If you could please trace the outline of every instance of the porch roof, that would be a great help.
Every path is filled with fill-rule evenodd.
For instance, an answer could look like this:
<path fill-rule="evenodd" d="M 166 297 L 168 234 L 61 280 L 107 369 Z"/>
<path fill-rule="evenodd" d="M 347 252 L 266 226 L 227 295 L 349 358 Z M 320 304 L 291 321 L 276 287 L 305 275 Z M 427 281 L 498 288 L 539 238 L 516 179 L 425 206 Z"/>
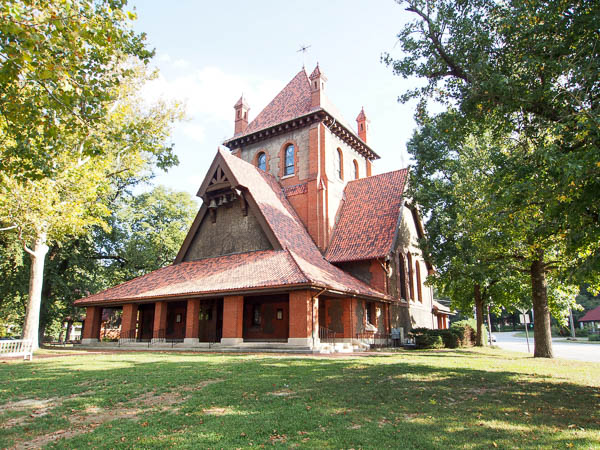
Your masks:
<path fill-rule="evenodd" d="M 80 307 L 99 304 L 115 304 L 175 297 L 210 295 L 226 295 L 241 291 L 260 289 L 312 286 L 368 297 L 381 297 L 382 295 L 364 285 L 351 287 L 343 285 L 335 279 L 335 274 L 324 272 L 309 262 L 285 250 L 278 251 L 266 250 L 179 263 L 162 268 L 85 298 L 75 301 L 75 305 Z"/>
<path fill-rule="evenodd" d="M 582 318 L 577 321 L 581 322 L 600 322 L 600 306 L 599 306 L 594 309 L 587 312 Z"/>

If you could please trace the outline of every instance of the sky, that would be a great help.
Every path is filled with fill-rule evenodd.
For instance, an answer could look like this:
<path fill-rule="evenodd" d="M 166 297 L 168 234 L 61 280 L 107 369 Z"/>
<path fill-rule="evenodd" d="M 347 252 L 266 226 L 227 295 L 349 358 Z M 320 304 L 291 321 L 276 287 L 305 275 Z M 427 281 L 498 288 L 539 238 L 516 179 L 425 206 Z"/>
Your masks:
<path fill-rule="evenodd" d="M 171 137 L 180 165 L 158 175 L 154 182 L 179 191 L 187 191 L 194 196 L 220 144 L 234 133 L 234 104 L 243 93 L 250 106 L 249 121 L 253 119 L 288 82 L 305 66 L 310 75 L 317 62 L 327 78 L 326 93 L 350 125 L 356 126 L 355 119 L 363 106 L 370 122 L 369 145 L 382 158 L 373 165 L 374 174 L 402 168 L 410 162 L 405 148 L 415 126 L 413 118 L 416 103 L 400 104 L 396 99 L 416 82 L 398 77 L 381 62 L 381 54 L 388 52 L 397 57 L 400 53 L 396 36 L 406 21 L 411 20 L 410 14 L 393 0 L 316 0 L 292 1 L 256 0 L 252 1 L 232 0 L 209 1 L 191 0 L 133 0 L 127 7 L 136 11 L 135 31 L 146 33 L 149 46 L 157 51 L 152 63 L 159 71 L 159 77 L 144 88 L 142 94 L 149 102 L 160 98 L 179 101 L 185 104 L 188 119 L 175 125 Z M 298 51 L 302 45 L 310 46 L 305 54 Z"/>

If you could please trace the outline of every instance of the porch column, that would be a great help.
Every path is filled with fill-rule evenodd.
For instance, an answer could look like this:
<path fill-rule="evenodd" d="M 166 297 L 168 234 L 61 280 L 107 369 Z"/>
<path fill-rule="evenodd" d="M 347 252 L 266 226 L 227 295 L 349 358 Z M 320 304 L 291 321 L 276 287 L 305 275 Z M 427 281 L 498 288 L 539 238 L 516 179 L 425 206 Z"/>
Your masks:
<path fill-rule="evenodd" d="M 135 340 L 136 336 L 136 330 L 138 310 L 138 304 L 123 304 L 123 310 L 121 328 L 120 341 L 130 341 Z"/>
<path fill-rule="evenodd" d="M 384 303 L 382 308 L 383 319 L 384 323 L 384 334 L 389 334 L 391 331 L 389 320 L 389 305 L 388 303 Z"/>
<path fill-rule="evenodd" d="M 355 334 L 356 330 L 353 325 L 353 323 L 356 305 L 353 305 L 352 298 L 343 298 L 342 301 L 343 311 L 342 315 L 343 333 L 343 337 L 348 339 L 353 339 Z"/>
<path fill-rule="evenodd" d="M 225 345 L 235 345 L 243 342 L 243 306 L 244 300 L 243 296 L 225 296 L 223 304 L 223 317 L 222 336 L 221 343 Z"/>
<path fill-rule="evenodd" d="M 288 344 L 313 348 L 313 342 L 318 345 L 318 298 L 314 298 L 314 305 L 312 300 L 310 291 L 294 291 L 289 294 L 289 333 Z"/>
<path fill-rule="evenodd" d="M 199 321 L 200 303 L 200 299 L 190 299 L 187 301 L 186 320 L 186 326 L 185 333 L 184 344 L 193 344 L 198 343 L 199 333 Z"/>
<path fill-rule="evenodd" d="M 102 316 L 102 307 L 98 306 L 90 306 L 86 308 L 86 316 L 83 333 L 82 340 L 82 344 L 93 344 L 99 342 L 100 332 Z"/>
<path fill-rule="evenodd" d="M 166 337 L 167 315 L 167 302 L 163 301 L 157 301 L 155 304 L 154 325 L 153 328 L 153 337 L 152 342 L 164 342 Z"/>

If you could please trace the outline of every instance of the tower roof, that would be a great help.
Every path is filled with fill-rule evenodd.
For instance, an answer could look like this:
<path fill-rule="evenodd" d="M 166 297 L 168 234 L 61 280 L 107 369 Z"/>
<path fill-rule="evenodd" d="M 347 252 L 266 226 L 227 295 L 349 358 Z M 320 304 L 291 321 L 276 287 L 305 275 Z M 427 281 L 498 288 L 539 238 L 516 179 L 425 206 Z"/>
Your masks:
<path fill-rule="evenodd" d="M 242 94 L 239 100 L 235 103 L 234 108 L 236 108 L 242 106 L 248 108 L 249 106 L 243 94 Z"/>
<path fill-rule="evenodd" d="M 319 77 L 320 75 L 322 78 L 326 78 L 325 77 L 320 70 L 318 62 L 315 68 L 311 74 L 309 78 L 311 79 L 309 80 L 313 80 Z"/>
<path fill-rule="evenodd" d="M 337 128 L 343 128 L 340 132 L 349 139 L 355 138 L 355 143 L 359 141 L 361 146 L 358 150 L 370 159 L 379 159 L 378 155 L 359 138 L 353 128 L 348 125 L 333 103 L 325 95 L 321 96 L 320 105 L 313 107 L 311 103 L 311 83 L 309 77 L 303 67 L 295 76 L 249 124 L 245 129 L 224 142 L 225 146 L 232 148 L 240 144 L 241 139 L 251 135 L 255 138 L 259 132 L 270 128 L 316 112 L 321 112 L 331 117 Z M 311 75 L 324 76 L 317 65 Z"/>
<path fill-rule="evenodd" d="M 306 73 L 303 68 L 283 89 L 258 115 L 255 119 L 250 122 L 243 134 L 248 134 L 303 115 L 311 112 L 311 101 L 310 84 Z"/>
<path fill-rule="evenodd" d="M 356 119 L 356 121 L 362 121 L 366 120 L 366 116 L 364 111 L 364 107 L 361 107 L 361 110 L 359 114 Z"/>

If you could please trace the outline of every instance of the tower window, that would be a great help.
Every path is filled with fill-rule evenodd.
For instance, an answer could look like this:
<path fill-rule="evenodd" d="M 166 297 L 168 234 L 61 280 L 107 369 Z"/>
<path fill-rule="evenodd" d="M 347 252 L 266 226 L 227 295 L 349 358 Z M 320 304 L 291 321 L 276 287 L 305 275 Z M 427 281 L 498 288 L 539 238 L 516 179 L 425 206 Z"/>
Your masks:
<path fill-rule="evenodd" d="M 294 162 L 295 152 L 294 146 L 295 145 L 291 144 L 286 147 L 285 152 L 285 157 L 284 176 L 291 175 L 295 174 L 295 160 Z"/>
<path fill-rule="evenodd" d="M 263 152 L 261 152 L 258 157 L 257 160 L 257 164 L 258 168 L 264 171 L 266 171 L 266 154 Z"/>
<path fill-rule="evenodd" d="M 341 149 L 338 148 L 336 153 L 335 156 L 335 163 L 337 175 L 339 179 L 343 179 L 343 157 Z"/>
<path fill-rule="evenodd" d="M 359 169 L 358 162 L 355 160 L 353 160 L 354 170 L 354 180 L 359 179 Z"/>

